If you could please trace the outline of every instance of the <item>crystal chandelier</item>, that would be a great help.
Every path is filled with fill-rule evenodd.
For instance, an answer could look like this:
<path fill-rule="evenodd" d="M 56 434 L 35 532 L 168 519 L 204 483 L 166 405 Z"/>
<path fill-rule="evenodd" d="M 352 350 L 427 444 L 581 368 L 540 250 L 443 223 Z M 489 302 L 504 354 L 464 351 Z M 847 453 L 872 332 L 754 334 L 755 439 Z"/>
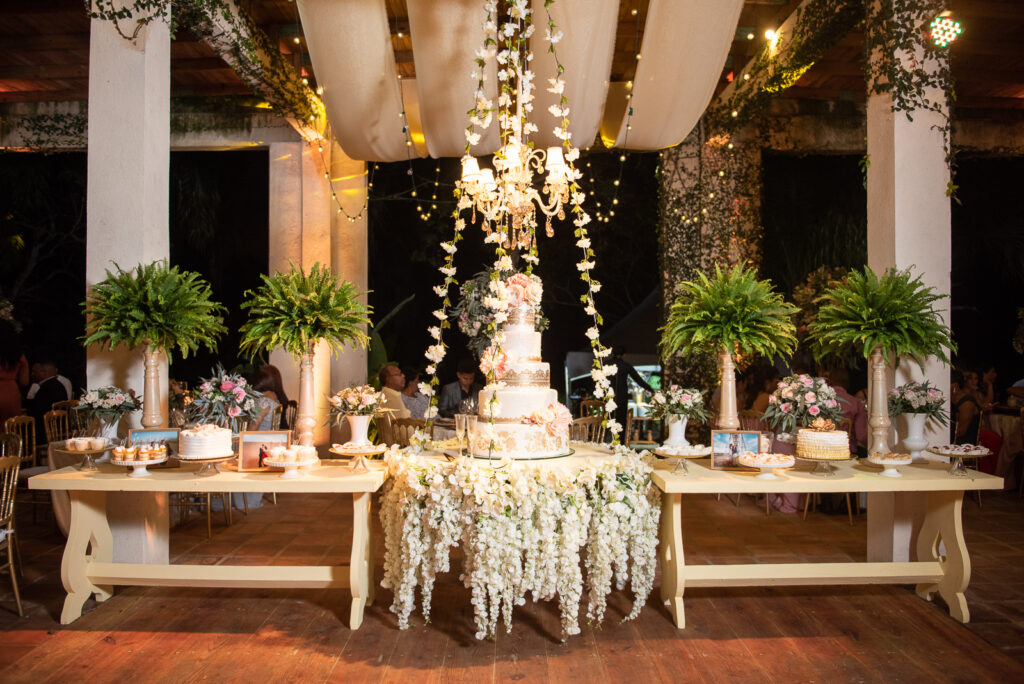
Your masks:
<path fill-rule="evenodd" d="M 553 236 L 551 218 L 566 219 L 565 208 L 573 197 L 577 205 L 582 199 L 573 196 L 575 181 L 579 175 L 571 165 L 579 153 L 569 143 L 568 110 L 563 96 L 561 104 L 551 106 L 550 111 L 560 122 L 553 132 L 564 141 L 562 146 L 535 150 L 528 136 L 538 128 L 528 119 L 533 107 L 533 73 L 529 67 L 532 56 L 528 41 L 534 31 L 528 0 L 515 0 L 507 4 L 505 16 L 499 32 L 495 16 L 498 3 L 490 0 L 484 4 L 488 12 L 488 39 L 477 53 L 477 68 L 473 75 L 477 78 L 476 107 L 471 113 L 467 136 L 467 152 L 462 161 L 461 181 L 455 183 L 460 191 L 459 208 L 473 208 L 473 221 L 480 214 L 485 232 L 498 234 L 496 241 L 506 248 L 530 249 L 536 236 L 538 209 L 546 218 L 546 234 Z M 483 94 L 485 63 L 492 58 L 497 61 L 499 88 L 497 113 L 501 146 L 493 156 L 493 169 L 480 167 L 478 160 L 469 154 L 469 148 L 481 138 L 476 128 L 484 129 L 489 125 L 494 108 Z M 565 88 L 560 76 L 551 80 L 551 92 L 561 94 Z M 560 36 L 549 27 L 547 36 L 553 47 Z M 535 175 L 544 178 L 540 190 L 535 187 Z"/>

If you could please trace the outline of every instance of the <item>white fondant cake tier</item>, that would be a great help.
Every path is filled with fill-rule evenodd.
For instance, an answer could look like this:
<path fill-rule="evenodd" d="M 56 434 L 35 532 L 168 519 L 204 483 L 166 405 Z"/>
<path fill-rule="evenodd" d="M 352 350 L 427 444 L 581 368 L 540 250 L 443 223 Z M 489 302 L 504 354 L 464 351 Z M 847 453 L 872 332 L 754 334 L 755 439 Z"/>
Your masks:
<path fill-rule="evenodd" d="M 539 386 L 543 388 L 549 387 L 550 381 L 550 375 L 549 364 L 545 362 L 529 361 L 514 361 L 508 364 L 508 370 L 502 378 L 507 385 L 514 386 Z"/>
<path fill-rule="evenodd" d="M 492 395 L 496 396 L 498 403 L 497 411 L 494 412 L 494 419 L 512 419 L 519 420 L 557 401 L 557 392 L 549 387 L 502 387 L 494 391 L 485 389 L 480 391 L 478 397 L 478 416 L 481 421 L 490 420 L 490 400 Z"/>
<path fill-rule="evenodd" d="M 204 424 L 188 430 L 182 430 L 179 434 L 179 455 L 183 458 L 190 458 L 195 459 L 221 457 L 232 454 L 231 431 L 212 424 Z"/>
<path fill-rule="evenodd" d="M 555 435 L 549 434 L 545 426 L 521 423 L 501 424 L 479 423 L 470 445 L 470 454 L 479 457 L 509 458 L 519 460 L 546 458 L 566 455 L 569 451 L 569 439 L 568 428 Z M 489 452 L 493 440 L 494 452 Z"/>
<path fill-rule="evenodd" d="M 537 332 L 530 327 L 517 325 L 510 328 L 504 328 L 505 339 L 501 346 L 502 350 L 510 360 L 539 360 L 541 356 L 541 333 Z"/>

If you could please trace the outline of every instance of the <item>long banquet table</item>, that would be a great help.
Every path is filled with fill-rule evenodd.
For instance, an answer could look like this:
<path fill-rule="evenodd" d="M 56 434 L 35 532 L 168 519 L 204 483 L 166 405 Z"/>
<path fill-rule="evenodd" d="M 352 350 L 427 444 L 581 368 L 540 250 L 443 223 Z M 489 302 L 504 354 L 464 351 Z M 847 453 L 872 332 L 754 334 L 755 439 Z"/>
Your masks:
<path fill-rule="evenodd" d="M 805 465 L 782 473 L 776 480 L 755 479 L 756 471 L 743 472 L 711 469 L 706 461 L 690 461 L 688 474 L 674 471 L 674 462 L 660 462 L 651 479 L 663 493 L 658 557 L 662 568 L 661 598 L 667 602 L 677 628 L 685 627 L 683 596 L 686 587 L 713 587 L 864 584 L 915 584 L 917 594 L 928 601 L 937 593 L 944 599 L 952 616 L 962 622 L 969 622 L 969 611 L 963 594 L 970 580 L 971 565 L 962 530 L 961 510 L 964 490 L 1002 489 L 1003 479 L 971 470 L 968 477 L 955 477 L 948 474 L 949 465 L 936 463 L 916 464 L 902 468 L 903 477 L 882 477 L 879 467 L 857 462 L 841 462 L 832 476 L 812 475 Z M 911 509 L 920 502 L 923 516 L 916 531 L 915 559 L 870 560 L 866 562 L 698 565 L 685 565 L 681 500 L 684 494 L 844 493 L 865 491 L 868 495 L 868 558 L 872 557 L 873 536 L 892 534 L 899 517 L 898 512 Z"/>
<path fill-rule="evenodd" d="M 380 463 L 371 463 L 367 472 L 355 473 L 346 464 L 326 462 L 295 479 L 281 479 L 280 474 L 222 471 L 212 476 L 196 477 L 197 465 L 188 463 L 178 468 L 152 470 L 149 477 L 130 477 L 124 468 L 101 463 L 98 471 L 80 471 L 70 466 L 30 478 L 29 488 L 43 490 L 67 490 L 71 500 L 71 525 L 61 565 L 62 582 L 67 593 L 60 622 L 67 625 L 80 617 L 84 603 L 92 594 L 100 603 L 111 597 L 113 585 L 274 588 L 350 588 L 353 599 L 350 614 L 350 628 L 357 629 L 362 623 L 364 606 L 373 601 L 375 588 L 370 495 L 381 487 L 386 476 Z M 127 492 L 145 500 L 155 499 L 155 504 L 143 508 L 158 511 L 158 519 L 139 517 L 134 522 L 141 534 L 164 545 L 162 557 L 167 559 L 167 535 L 158 532 L 167 529 L 167 492 L 205 493 L 210 492 L 352 493 L 354 510 L 352 551 L 349 566 L 215 566 L 190 564 L 114 562 L 115 551 L 108 515 L 108 493 Z"/>

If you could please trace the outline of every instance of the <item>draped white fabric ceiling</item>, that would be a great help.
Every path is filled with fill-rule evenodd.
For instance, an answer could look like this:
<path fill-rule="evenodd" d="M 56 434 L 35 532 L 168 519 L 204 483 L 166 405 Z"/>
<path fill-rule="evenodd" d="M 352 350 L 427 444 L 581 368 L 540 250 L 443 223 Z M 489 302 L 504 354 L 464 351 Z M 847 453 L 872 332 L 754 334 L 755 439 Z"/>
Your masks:
<path fill-rule="evenodd" d="M 401 161 L 411 156 L 460 157 L 464 153 L 467 112 L 473 105 L 471 73 L 476 52 L 484 40 L 482 0 L 407 0 L 416 82 L 398 80 L 384 0 L 297 0 L 303 29 L 334 135 L 350 158 L 372 161 Z M 590 147 L 599 130 L 606 144 L 626 149 L 653 150 L 676 145 L 688 135 L 710 101 L 732 39 L 744 0 L 649 0 L 640 60 L 632 88 L 632 116 L 627 115 L 626 84 L 609 82 L 619 7 L 619 0 L 555 0 L 550 9 L 555 24 L 565 37 L 556 45 L 558 60 L 564 65 L 573 143 L 582 148 Z M 537 30 L 532 40 L 536 90 L 532 118 L 540 130 L 532 138 L 539 147 L 559 143 L 552 133 L 556 122 L 547 109 L 556 97 L 545 90 L 557 67 L 544 39 L 546 17 L 542 0 L 532 0 Z M 492 124 L 473 151 L 475 155 L 489 154 L 498 148 L 497 125 Z M 496 92 L 493 63 L 486 74 L 492 98 Z M 413 146 L 407 145 L 406 121 Z"/>

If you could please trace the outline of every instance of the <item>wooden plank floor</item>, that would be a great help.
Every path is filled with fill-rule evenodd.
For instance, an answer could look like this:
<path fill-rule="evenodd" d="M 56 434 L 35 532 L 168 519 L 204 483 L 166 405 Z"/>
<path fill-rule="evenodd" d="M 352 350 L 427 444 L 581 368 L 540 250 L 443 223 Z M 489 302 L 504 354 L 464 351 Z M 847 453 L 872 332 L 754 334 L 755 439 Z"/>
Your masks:
<path fill-rule="evenodd" d="M 106 604 L 87 603 L 84 618 L 66 627 L 57 623 L 63 597 L 58 574 L 63 542 L 48 523 L 30 524 L 30 511 L 24 511 L 22 594 L 28 617 L 17 618 L 9 590 L 0 594 L 0 682 L 244 681 L 364 682 L 603 681 L 887 681 L 1020 681 L 1024 670 L 1024 503 L 1011 494 L 985 493 L 981 509 L 973 497 L 966 502 L 964 516 L 974 575 L 968 594 L 973 620 L 967 627 L 951 620 L 941 606 L 919 600 L 908 587 L 859 587 L 692 590 L 686 594 L 687 630 L 675 630 L 664 607 L 653 600 L 635 622 L 619 623 L 630 607 L 627 594 L 614 594 L 603 626 L 584 625 L 582 634 L 561 643 L 556 604 L 532 602 L 516 610 L 513 631 L 482 642 L 475 639 L 469 593 L 452 574 L 438 580 L 430 625 L 414 616 L 411 629 L 401 632 L 388 608 L 391 593 L 380 589 L 360 631 L 347 629 L 349 599 L 343 590 L 298 590 L 294 591 L 122 588 Z M 179 563 L 226 564 L 341 563 L 349 558 L 351 499 L 326 495 L 280 495 L 279 502 L 237 517 L 229 529 L 215 516 L 213 539 L 205 539 L 205 522 L 197 518 L 172 532 L 172 557 Z M 767 518 L 751 497 L 744 497 L 738 507 L 725 498 L 685 497 L 688 563 L 864 560 L 864 517 L 849 525 L 845 515 L 812 514 L 807 520 L 775 514 Z"/>

